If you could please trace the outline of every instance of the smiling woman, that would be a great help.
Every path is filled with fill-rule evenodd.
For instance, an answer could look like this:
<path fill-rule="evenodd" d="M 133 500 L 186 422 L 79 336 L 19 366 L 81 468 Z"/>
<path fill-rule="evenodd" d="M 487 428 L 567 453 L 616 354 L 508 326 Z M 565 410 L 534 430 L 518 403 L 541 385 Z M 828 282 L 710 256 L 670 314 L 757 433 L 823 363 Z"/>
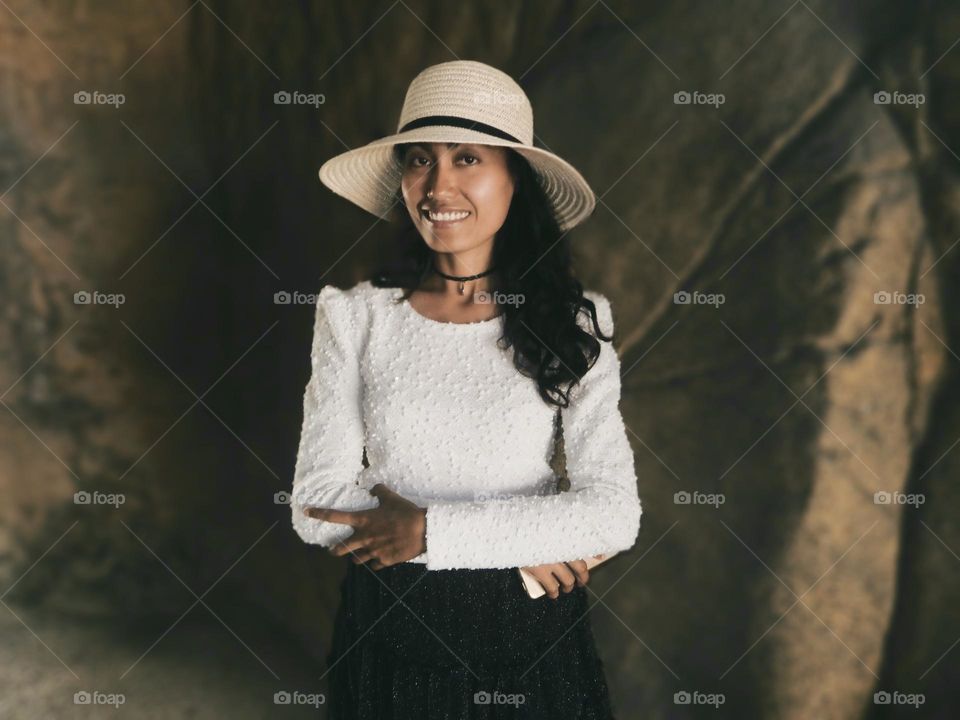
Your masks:
<path fill-rule="evenodd" d="M 584 289 L 572 272 L 569 230 L 589 216 L 595 198 L 580 174 L 559 157 L 532 146 L 532 110 L 524 93 L 509 76 L 480 62 L 458 61 L 429 67 L 412 80 L 397 134 L 328 160 L 319 173 L 325 185 L 373 213 L 399 221 L 397 251 L 372 278 L 349 289 L 323 288 L 318 301 L 302 431 L 291 501 L 294 527 L 303 539 L 351 559 L 342 587 L 328 664 L 330 718 L 428 717 L 453 719 L 493 717 L 491 704 L 507 704 L 533 718 L 612 718 L 610 699 L 587 613 L 587 557 L 629 549 L 636 540 L 641 514 L 632 453 L 620 412 L 620 361 L 612 345 L 613 311 L 604 295 Z M 562 423 L 570 491 L 561 493 L 549 463 L 554 437 Z M 547 598 L 531 599 L 524 590 L 517 568 L 523 568 L 545 586 Z"/>

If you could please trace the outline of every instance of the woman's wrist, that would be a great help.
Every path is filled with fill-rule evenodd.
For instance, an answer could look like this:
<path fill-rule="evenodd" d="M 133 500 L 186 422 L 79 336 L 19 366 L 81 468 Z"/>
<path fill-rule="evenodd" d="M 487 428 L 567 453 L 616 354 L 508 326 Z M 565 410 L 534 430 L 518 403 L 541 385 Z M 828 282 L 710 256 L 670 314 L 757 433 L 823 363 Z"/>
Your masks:
<path fill-rule="evenodd" d="M 418 524 L 420 541 L 421 541 L 419 555 L 427 551 L 426 539 L 426 528 L 427 508 L 418 507 L 421 519 Z"/>

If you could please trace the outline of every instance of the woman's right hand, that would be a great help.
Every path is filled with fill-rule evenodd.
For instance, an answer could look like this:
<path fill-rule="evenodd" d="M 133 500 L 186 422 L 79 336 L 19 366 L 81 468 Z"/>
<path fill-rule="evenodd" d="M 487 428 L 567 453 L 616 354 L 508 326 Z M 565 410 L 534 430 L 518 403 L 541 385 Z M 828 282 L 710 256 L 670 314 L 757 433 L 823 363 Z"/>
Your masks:
<path fill-rule="evenodd" d="M 565 593 L 572 591 L 575 586 L 585 586 L 589 578 L 589 573 L 586 564 L 583 560 L 576 560 L 567 562 L 524 567 L 522 569 L 533 576 L 544 588 L 547 596 L 553 599 L 558 599 L 560 587 Z"/>

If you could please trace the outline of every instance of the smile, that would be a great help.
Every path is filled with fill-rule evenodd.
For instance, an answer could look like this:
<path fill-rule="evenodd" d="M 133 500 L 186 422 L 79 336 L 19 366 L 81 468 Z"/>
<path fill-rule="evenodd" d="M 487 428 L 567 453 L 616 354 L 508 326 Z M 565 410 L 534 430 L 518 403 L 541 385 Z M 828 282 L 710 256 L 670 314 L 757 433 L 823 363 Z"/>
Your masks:
<path fill-rule="evenodd" d="M 465 211 L 457 211 L 436 213 L 427 211 L 423 213 L 424 217 L 432 223 L 450 224 L 458 222 L 463 220 L 469 216 L 471 212 Z"/>

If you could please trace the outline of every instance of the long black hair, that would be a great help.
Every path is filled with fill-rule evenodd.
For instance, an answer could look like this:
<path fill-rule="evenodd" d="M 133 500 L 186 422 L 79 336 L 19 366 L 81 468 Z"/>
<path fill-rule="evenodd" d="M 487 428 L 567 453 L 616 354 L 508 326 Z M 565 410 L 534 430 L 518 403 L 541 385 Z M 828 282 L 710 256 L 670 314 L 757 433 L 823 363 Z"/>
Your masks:
<path fill-rule="evenodd" d="M 570 234 L 562 231 L 534 170 L 524 157 L 507 147 L 508 167 L 514 180 L 515 190 L 507 216 L 494 241 L 491 265 L 497 269 L 498 284 L 489 290 L 522 297 L 523 303 L 503 303 L 503 332 L 497 342 L 502 349 L 514 348 L 513 362 L 518 371 L 525 376 L 536 380 L 541 398 L 550 405 L 569 407 L 569 392 L 591 368 L 600 352 L 599 339 L 610 342 L 614 337 L 604 335 L 599 325 L 595 303 L 584 296 L 582 285 L 573 273 Z M 401 287 L 404 291 L 398 302 L 407 301 L 432 272 L 434 252 L 425 242 L 411 219 L 398 188 L 397 195 L 400 226 L 390 249 L 393 255 L 377 271 L 370 281 L 376 287 Z M 583 311 L 587 312 L 597 337 L 579 327 L 576 316 Z M 402 165 L 408 144 L 394 145 L 395 159 Z"/>

